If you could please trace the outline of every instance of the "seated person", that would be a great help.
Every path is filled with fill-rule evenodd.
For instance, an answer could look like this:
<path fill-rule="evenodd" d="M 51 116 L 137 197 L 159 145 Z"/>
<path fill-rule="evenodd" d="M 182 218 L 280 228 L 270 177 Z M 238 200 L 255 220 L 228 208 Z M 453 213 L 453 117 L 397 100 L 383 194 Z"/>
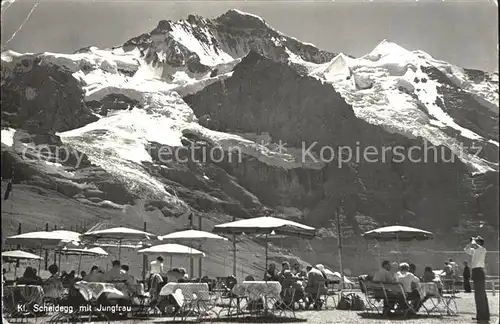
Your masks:
<path fill-rule="evenodd" d="M 326 282 L 328 280 L 327 277 L 324 265 L 320 264 L 317 264 L 315 268 L 319 270 L 322 274 Z"/>
<path fill-rule="evenodd" d="M 280 284 L 282 284 L 282 283 L 285 278 L 284 274 L 286 271 L 290 271 L 290 266 L 289 262 L 285 261 L 282 264 L 282 269 L 278 274 L 278 276 Z"/>
<path fill-rule="evenodd" d="M 84 277 L 85 279 L 86 273 L 85 271 L 81 271 L 80 274 L 79 279 L 82 280 L 83 280 Z"/>
<path fill-rule="evenodd" d="M 420 294 L 418 291 L 418 285 L 420 281 L 414 274 L 410 272 L 410 266 L 406 263 L 401 263 L 400 270 L 397 275 L 397 280 L 401 285 L 407 297 L 407 299 L 412 301 L 412 307 L 417 313 L 421 305 L 421 299 Z M 401 306 L 404 307 L 404 304 L 400 303 Z"/>
<path fill-rule="evenodd" d="M 127 288 L 129 294 L 133 295 L 137 295 L 141 294 L 140 285 L 137 285 L 137 283 L 134 277 L 129 272 L 129 266 L 127 265 L 121 265 L 121 271 L 125 280 L 125 284 Z"/>
<path fill-rule="evenodd" d="M 300 302 L 298 301 L 305 299 L 304 288 L 301 283 L 299 283 L 293 275 L 293 274 L 290 270 L 286 270 L 283 274 L 283 279 L 281 283 L 282 287 L 281 295 L 284 300 L 288 302 L 287 298 L 291 297 L 293 291 L 293 298 L 295 302 Z"/>
<path fill-rule="evenodd" d="M 127 279 L 122 272 L 121 266 L 121 262 L 118 260 L 116 260 L 112 262 L 112 268 L 104 275 L 103 280 L 106 282 L 125 282 Z"/>
<path fill-rule="evenodd" d="M 255 278 L 251 275 L 249 275 L 245 277 L 244 281 L 255 281 Z"/>
<path fill-rule="evenodd" d="M 308 296 L 308 300 L 306 304 L 306 309 L 314 302 L 314 309 L 320 309 L 322 305 L 319 299 L 319 294 L 326 292 L 325 277 L 324 279 L 323 275 L 320 270 L 316 269 L 309 265 L 306 269 L 308 271 L 307 282 L 305 289 L 305 292 Z"/>
<path fill-rule="evenodd" d="M 436 276 L 431 267 L 428 266 L 424 268 L 423 280 L 421 281 L 425 282 L 434 282 L 432 281 L 436 280 Z"/>
<path fill-rule="evenodd" d="M 384 260 L 381 265 L 381 268 L 373 275 L 372 282 L 378 283 L 382 283 L 391 284 L 397 283 L 397 278 L 394 270 L 394 266 L 388 260 Z M 393 300 L 393 296 L 389 293 L 390 294 L 384 293 L 383 289 L 379 289 L 374 292 L 378 300 L 384 300 L 384 312 L 388 314 L 392 308 L 393 310 L 395 303 Z M 386 294 L 388 298 L 386 300 Z"/>
<path fill-rule="evenodd" d="M 274 263 L 270 263 L 268 269 L 265 273 L 264 276 L 264 280 L 267 281 L 279 281 L 279 277 L 277 273 L 276 272 L 276 266 Z"/>
<path fill-rule="evenodd" d="M 52 264 L 48 269 L 51 275 L 44 283 L 43 286 L 44 292 L 44 296 L 49 298 L 56 299 L 61 298 L 64 292 L 64 289 L 62 281 L 58 274 L 58 265 Z"/>
<path fill-rule="evenodd" d="M 94 265 L 95 266 L 92 266 L 90 273 L 84 276 L 83 279 L 84 281 L 89 282 L 99 282 L 103 281 L 103 275 L 98 266 Z"/>
<path fill-rule="evenodd" d="M 35 278 L 38 278 L 36 279 L 43 282 L 44 281 L 40 278 L 42 277 L 39 277 L 37 273 L 37 269 L 33 268 L 32 268 L 34 272 Z"/>
<path fill-rule="evenodd" d="M 36 275 L 36 270 L 31 267 L 27 267 L 22 277 L 17 280 L 17 284 L 20 285 L 42 285 L 43 283 L 41 279 L 41 278 Z"/>
<path fill-rule="evenodd" d="M 183 280 L 184 279 L 185 271 L 183 268 L 174 268 L 167 272 L 167 282 L 170 283 L 177 283 Z"/>
<path fill-rule="evenodd" d="M 291 270 L 293 275 L 296 276 L 301 272 L 300 266 L 301 265 L 297 263 L 293 265 Z"/>
<path fill-rule="evenodd" d="M 372 280 L 373 282 L 390 283 L 396 283 L 397 279 L 393 272 L 391 272 L 391 265 L 389 261 L 385 260 L 381 263 L 381 268 L 374 275 Z"/>

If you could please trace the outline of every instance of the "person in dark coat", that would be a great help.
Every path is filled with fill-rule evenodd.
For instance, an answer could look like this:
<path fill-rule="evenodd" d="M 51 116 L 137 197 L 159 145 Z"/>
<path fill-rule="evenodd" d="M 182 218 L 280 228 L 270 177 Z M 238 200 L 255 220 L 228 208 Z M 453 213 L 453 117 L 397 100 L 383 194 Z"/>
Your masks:
<path fill-rule="evenodd" d="M 471 272 L 467 262 L 466 261 L 462 264 L 464 264 L 463 277 L 463 283 L 464 291 L 467 293 L 471 293 L 471 283 L 470 285 Z"/>

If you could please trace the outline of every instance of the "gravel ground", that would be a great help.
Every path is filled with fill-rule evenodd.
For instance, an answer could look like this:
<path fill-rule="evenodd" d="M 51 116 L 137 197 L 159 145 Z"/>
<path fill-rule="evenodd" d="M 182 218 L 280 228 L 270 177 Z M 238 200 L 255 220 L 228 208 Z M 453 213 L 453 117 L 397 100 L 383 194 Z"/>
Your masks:
<path fill-rule="evenodd" d="M 336 310 L 332 309 L 319 311 L 302 311 L 296 313 L 297 318 L 279 322 L 320 324 L 329 323 L 338 323 L 347 324 L 351 323 L 378 324 L 404 321 L 409 324 L 426 324 L 451 322 L 456 323 L 473 323 L 472 319 L 475 315 L 475 308 L 473 294 L 459 294 L 459 298 L 456 300 L 459 311 L 459 315 L 455 317 L 441 317 L 434 316 L 430 317 L 422 315 L 414 319 L 402 319 L 398 318 L 390 319 L 380 317 L 375 315 L 369 316 L 362 316 L 357 312 Z M 140 319 L 121 321 L 114 321 L 110 323 L 136 324 L 134 323 L 149 324 L 164 324 L 173 323 L 171 318 L 166 317 L 164 318 Z M 488 294 L 491 315 L 492 317 L 490 323 L 495 324 L 499 324 L 499 299 L 498 295 L 494 296 L 490 293 Z M 227 319 L 212 322 L 216 322 L 229 324 L 238 323 L 248 323 L 249 321 L 239 320 L 241 321 L 233 321 Z M 30 319 L 27 323 L 47 323 L 47 318 L 39 318 L 36 322 Z M 270 321 L 260 320 L 253 320 L 254 323 L 270 323 Z"/>

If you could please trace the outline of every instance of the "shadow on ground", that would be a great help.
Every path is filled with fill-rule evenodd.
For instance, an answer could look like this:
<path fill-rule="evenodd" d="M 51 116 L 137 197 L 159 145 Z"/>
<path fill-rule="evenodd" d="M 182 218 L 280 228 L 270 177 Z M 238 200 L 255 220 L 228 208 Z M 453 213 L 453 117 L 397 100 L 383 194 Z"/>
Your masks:
<path fill-rule="evenodd" d="M 395 320 L 406 321 L 410 319 L 414 320 L 429 319 L 441 319 L 444 317 L 440 315 L 430 315 L 420 314 L 414 315 L 410 317 L 406 317 L 399 315 L 389 316 L 385 316 L 381 314 L 369 313 L 358 313 L 358 317 L 359 316 L 365 319 L 384 320 Z"/>
<path fill-rule="evenodd" d="M 301 318 L 279 317 L 268 317 L 262 316 L 256 317 L 247 316 L 249 317 L 242 317 L 236 318 L 232 317 L 206 320 L 206 322 L 215 323 L 302 323 L 307 322 L 307 319 Z M 179 321 L 167 320 L 169 321 L 155 321 L 155 323 L 162 324 L 168 324 L 179 323 Z"/>

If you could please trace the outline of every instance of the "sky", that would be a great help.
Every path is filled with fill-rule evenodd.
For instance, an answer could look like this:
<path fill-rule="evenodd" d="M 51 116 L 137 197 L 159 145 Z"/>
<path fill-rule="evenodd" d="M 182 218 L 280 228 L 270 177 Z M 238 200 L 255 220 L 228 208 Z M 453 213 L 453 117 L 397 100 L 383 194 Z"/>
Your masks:
<path fill-rule="evenodd" d="M 122 44 L 131 38 L 154 29 L 160 20 L 177 20 L 186 18 L 188 14 L 196 14 L 209 18 L 217 17 L 229 9 L 234 8 L 261 16 L 268 24 L 286 34 L 326 50 L 360 56 L 368 53 L 385 38 L 410 50 L 420 49 L 430 54 L 434 57 L 460 66 L 488 71 L 498 71 L 498 18 L 497 7 L 492 0 L 425 0 L 413 1 L 405 0 L 381 1 L 342 0 L 328 1 L 222 1 L 197 1 L 93 0 L 41 0 L 24 26 L 8 44 L 3 46 L 25 19 L 36 1 L 32 0 L 17 0 L 2 14 L 2 50 L 10 49 L 19 52 L 56 52 L 69 53 L 90 45 L 106 48 Z"/>

